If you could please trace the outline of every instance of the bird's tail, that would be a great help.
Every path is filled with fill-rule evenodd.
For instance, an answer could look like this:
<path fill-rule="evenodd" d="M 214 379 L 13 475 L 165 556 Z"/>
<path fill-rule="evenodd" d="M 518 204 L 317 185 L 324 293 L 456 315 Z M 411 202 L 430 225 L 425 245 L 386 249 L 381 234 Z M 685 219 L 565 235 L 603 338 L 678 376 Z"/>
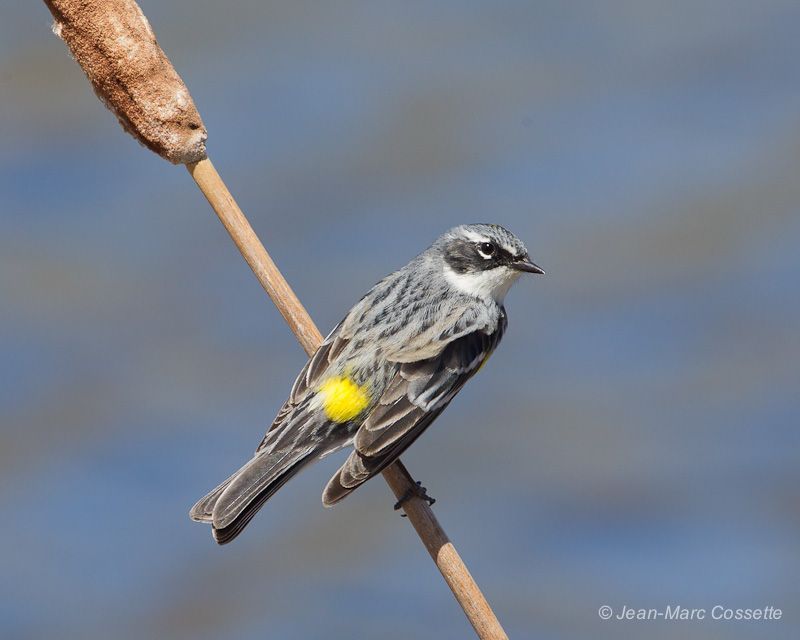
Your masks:
<path fill-rule="evenodd" d="M 221 545 L 230 542 L 237 536 L 269 498 L 286 482 L 303 468 L 307 464 L 318 458 L 312 450 L 291 448 L 260 452 L 235 473 L 194 505 L 190 511 L 190 517 L 195 521 L 211 523 L 214 539 Z"/>

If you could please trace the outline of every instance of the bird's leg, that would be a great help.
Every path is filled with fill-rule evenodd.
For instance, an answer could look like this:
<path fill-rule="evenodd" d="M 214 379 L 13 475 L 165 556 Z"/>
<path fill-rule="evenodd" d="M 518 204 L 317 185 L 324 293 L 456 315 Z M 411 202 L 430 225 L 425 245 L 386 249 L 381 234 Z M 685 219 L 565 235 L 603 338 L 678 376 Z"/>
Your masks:
<path fill-rule="evenodd" d="M 398 510 L 402 508 L 403 504 L 413 496 L 416 496 L 426 501 L 431 507 L 437 500 L 427 494 L 427 489 L 421 485 L 421 481 L 416 481 L 403 495 L 394 505 L 394 510 Z M 401 517 L 406 517 L 406 514 L 401 514 Z"/>

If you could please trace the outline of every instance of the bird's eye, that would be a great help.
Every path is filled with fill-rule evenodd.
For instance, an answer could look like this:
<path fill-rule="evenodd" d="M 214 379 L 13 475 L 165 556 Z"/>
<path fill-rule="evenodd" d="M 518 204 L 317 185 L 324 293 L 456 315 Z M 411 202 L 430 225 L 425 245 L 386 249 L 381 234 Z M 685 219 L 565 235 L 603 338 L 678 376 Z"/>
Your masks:
<path fill-rule="evenodd" d="M 496 248 L 494 244 L 490 242 L 484 242 L 478 244 L 478 251 L 484 259 L 489 259 L 494 256 L 496 252 Z"/>

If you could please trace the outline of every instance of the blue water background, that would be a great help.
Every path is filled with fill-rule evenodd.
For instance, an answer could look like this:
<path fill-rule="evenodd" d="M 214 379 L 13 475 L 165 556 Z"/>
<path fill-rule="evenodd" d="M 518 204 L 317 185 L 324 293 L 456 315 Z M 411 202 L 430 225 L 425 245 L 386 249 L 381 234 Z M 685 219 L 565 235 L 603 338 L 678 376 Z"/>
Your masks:
<path fill-rule="evenodd" d="M 800 35 L 800 6 L 795 2 L 440 2 L 436 3 L 188 2 L 142 0 L 142 7 L 204 116 L 212 158 L 270 251 L 324 332 L 374 281 L 398 267 L 451 225 L 474 221 L 501 222 L 523 237 L 548 276 L 521 282 L 508 296 L 509 332 L 493 361 L 403 459 L 439 501 L 434 508 L 513 638 L 797 638 L 800 633 Z M 7 6 L 0 21 L 0 527 L 0 637 L 5 638 L 281 638 L 468 638 L 472 632 L 382 480 L 372 481 L 332 511 L 321 508 L 319 493 L 341 458 L 326 460 L 284 487 L 234 545 L 221 549 L 185 514 L 192 503 L 251 454 L 305 358 L 183 168 L 168 165 L 124 135 L 55 37 L 43 2 Z M 601 606 L 782 607 L 784 620 L 770 623 L 607 623 L 596 616 Z"/>

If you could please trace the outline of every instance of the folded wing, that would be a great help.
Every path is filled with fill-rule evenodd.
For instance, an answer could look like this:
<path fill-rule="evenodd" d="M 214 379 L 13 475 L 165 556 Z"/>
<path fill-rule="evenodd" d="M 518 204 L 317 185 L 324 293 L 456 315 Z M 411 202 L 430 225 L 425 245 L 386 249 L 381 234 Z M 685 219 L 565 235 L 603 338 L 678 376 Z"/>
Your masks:
<path fill-rule="evenodd" d="M 506 323 L 502 322 L 491 334 L 479 329 L 447 343 L 438 355 L 418 361 L 399 364 L 397 372 L 355 436 L 354 449 L 344 464 L 329 482 L 323 494 L 323 502 L 327 507 L 338 502 L 367 480 L 396 460 L 439 414 L 492 353 L 502 336 Z"/>

